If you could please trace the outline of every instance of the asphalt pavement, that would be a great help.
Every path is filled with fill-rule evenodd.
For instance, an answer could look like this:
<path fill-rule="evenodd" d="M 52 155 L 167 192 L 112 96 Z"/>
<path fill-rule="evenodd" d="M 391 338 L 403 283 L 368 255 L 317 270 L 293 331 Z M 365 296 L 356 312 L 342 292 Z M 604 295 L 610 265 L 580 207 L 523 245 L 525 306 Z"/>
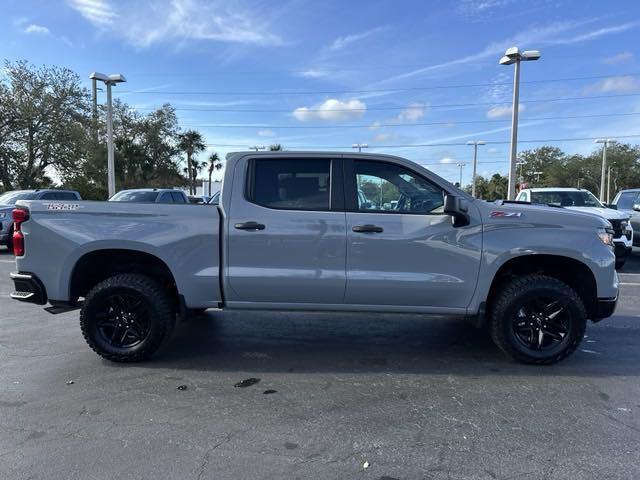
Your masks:
<path fill-rule="evenodd" d="M 8 273 L 14 268 L 12 257 L 2 249 L 0 261 L 0 479 L 378 479 L 640 479 L 640 251 L 636 252 L 621 273 L 621 298 L 615 316 L 596 325 L 590 324 L 581 350 L 561 364 L 549 367 L 516 365 L 497 350 L 484 332 L 472 329 L 465 322 L 403 315 L 260 313 L 214 313 L 178 325 L 171 343 L 150 363 L 120 366 L 100 359 L 85 344 L 78 325 L 78 311 L 52 316 L 38 307 L 9 300 L 11 288 Z"/>

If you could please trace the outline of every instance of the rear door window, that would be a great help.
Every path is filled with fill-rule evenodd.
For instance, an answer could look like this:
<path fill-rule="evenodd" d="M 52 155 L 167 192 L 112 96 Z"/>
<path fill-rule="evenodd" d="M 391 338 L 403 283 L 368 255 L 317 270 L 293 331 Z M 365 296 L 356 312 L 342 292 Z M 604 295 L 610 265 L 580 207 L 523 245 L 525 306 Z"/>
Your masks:
<path fill-rule="evenodd" d="M 164 192 L 160 197 L 158 201 L 160 203 L 174 203 L 173 198 L 171 192 Z"/>
<path fill-rule="evenodd" d="M 302 210 L 330 210 L 330 185 L 331 159 L 253 159 L 251 180 L 248 190 L 249 199 L 254 203 L 267 207 L 277 209 Z"/>

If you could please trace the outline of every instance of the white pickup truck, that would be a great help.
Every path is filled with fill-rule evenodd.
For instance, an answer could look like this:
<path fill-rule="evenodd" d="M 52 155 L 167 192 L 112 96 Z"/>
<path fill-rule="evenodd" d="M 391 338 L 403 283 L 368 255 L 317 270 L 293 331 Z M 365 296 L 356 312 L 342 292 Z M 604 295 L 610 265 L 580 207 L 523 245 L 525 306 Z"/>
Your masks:
<path fill-rule="evenodd" d="M 14 299 L 45 305 L 54 313 L 80 307 L 81 330 L 92 349 L 109 360 L 125 362 L 149 358 L 168 338 L 177 316 L 204 309 L 273 310 L 302 310 L 392 312 L 468 317 L 478 326 L 487 325 L 496 345 L 520 362 L 550 364 L 570 355 L 582 340 L 588 318 L 594 322 L 612 315 L 619 294 L 610 226 L 605 219 L 561 209 L 515 202 L 489 203 L 477 200 L 420 166 L 399 157 L 349 153 L 253 152 L 228 155 L 220 202 L 209 206 L 105 202 L 20 201 L 13 213 L 17 271 L 11 274 L 15 285 Z M 361 200 L 360 189 L 376 200 Z"/>

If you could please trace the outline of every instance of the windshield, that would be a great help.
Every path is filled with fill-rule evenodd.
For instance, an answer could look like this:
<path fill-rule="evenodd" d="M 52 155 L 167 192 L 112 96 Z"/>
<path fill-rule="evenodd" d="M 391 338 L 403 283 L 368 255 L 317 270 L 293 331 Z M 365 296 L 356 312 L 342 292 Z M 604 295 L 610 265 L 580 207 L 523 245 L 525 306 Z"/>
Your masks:
<path fill-rule="evenodd" d="M 36 198 L 37 194 L 36 192 L 17 192 L 7 192 L 1 195 L 0 196 L 0 204 L 5 205 L 14 205 L 19 200 L 32 200 Z"/>
<path fill-rule="evenodd" d="M 532 203 L 539 203 L 550 204 L 565 207 L 602 207 L 602 205 L 594 195 L 588 191 L 546 191 L 542 192 L 531 192 L 531 199 Z"/>
<path fill-rule="evenodd" d="M 146 203 L 155 203 L 158 196 L 158 192 L 154 191 L 122 191 L 115 194 L 109 201 L 127 202 Z"/>

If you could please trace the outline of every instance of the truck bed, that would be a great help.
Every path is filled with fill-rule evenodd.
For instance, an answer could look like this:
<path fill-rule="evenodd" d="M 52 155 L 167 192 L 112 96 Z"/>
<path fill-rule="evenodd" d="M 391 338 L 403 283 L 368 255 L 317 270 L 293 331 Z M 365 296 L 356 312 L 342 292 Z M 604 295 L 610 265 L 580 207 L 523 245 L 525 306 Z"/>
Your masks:
<path fill-rule="evenodd" d="M 85 254 L 99 250 L 133 250 L 155 256 L 165 264 L 172 273 L 179 291 L 183 293 L 186 306 L 190 308 L 216 308 L 221 300 L 219 276 L 220 234 L 220 212 L 215 205 L 182 205 L 83 201 L 79 202 L 37 201 L 21 201 L 18 206 L 27 207 L 30 212 L 30 220 L 23 225 L 26 255 L 17 259 L 18 270 L 24 272 L 37 272 L 40 279 L 47 287 L 47 296 L 50 301 L 66 302 L 70 300 L 70 286 L 74 268 Z"/>

